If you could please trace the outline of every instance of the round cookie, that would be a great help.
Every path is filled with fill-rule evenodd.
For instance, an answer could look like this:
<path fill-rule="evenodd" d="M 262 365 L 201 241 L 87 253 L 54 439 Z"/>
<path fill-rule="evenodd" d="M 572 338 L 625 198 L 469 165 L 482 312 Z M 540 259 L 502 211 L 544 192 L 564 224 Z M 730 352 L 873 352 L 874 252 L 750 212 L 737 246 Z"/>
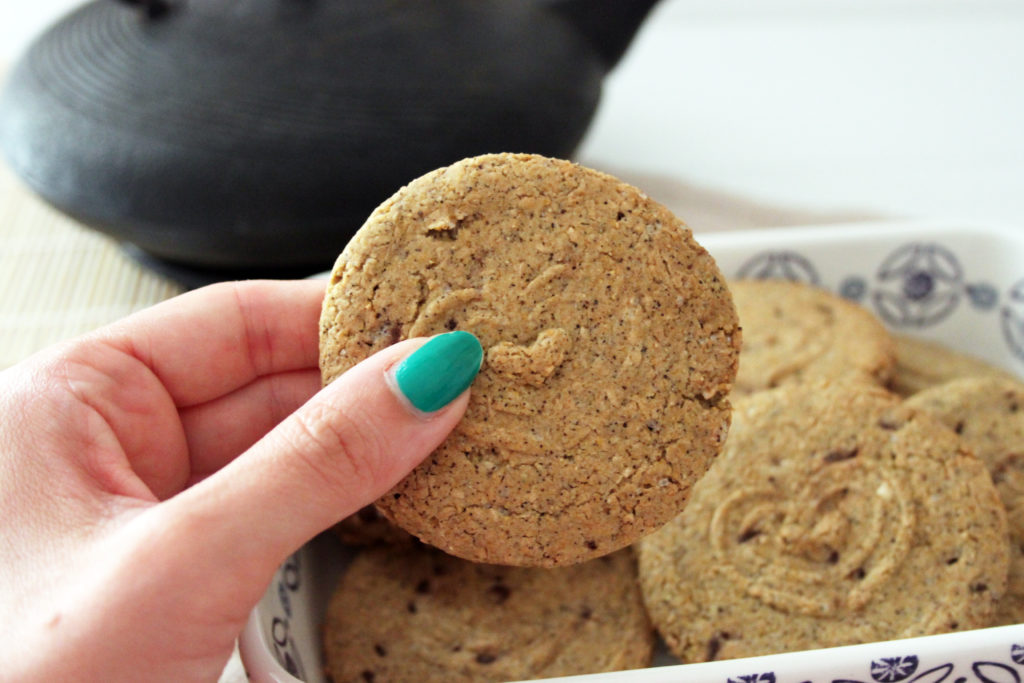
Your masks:
<path fill-rule="evenodd" d="M 998 604 L 994 623 L 998 625 L 1024 623 L 1024 385 L 1014 380 L 996 377 L 961 378 L 921 392 L 906 400 L 905 404 L 928 412 L 956 431 L 964 442 L 987 466 L 1007 512 L 1010 540 L 1010 562 L 1008 586 L 1005 597 Z"/>
<path fill-rule="evenodd" d="M 890 388 L 895 392 L 903 396 L 910 396 L 918 392 L 946 382 L 965 377 L 997 377 L 1013 379 L 1011 374 L 970 355 L 957 351 L 939 343 L 905 335 L 894 335 L 897 357 Z"/>
<path fill-rule="evenodd" d="M 1005 512 L 983 463 L 963 448 L 956 434 L 927 414 L 902 406 L 897 397 L 869 384 L 813 382 L 760 392 L 736 401 L 733 426 L 722 454 L 696 488 L 683 514 L 639 544 L 639 568 L 645 603 L 655 625 L 673 652 L 688 662 L 726 659 L 914 636 L 987 626 L 1006 585 L 1008 558 Z"/>
<path fill-rule="evenodd" d="M 634 558 L 628 549 L 579 565 L 553 569 L 494 566 L 467 562 L 423 545 L 412 548 L 375 548 L 364 551 L 353 561 L 329 603 L 324 632 L 326 666 L 333 683 L 376 681 L 459 682 L 522 680 L 646 667 L 651 663 L 654 638 L 637 586 Z"/>
<path fill-rule="evenodd" d="M 386 516 L 424 541 L 462 558 L 495 564 L 553 566 L 578 562 L 622 548 L 665 523 L 683 508 L 690 488 L 720 451 L 732 413 L 727 397 L 736 369 L 740 336 L 731 296 L 714 261 L 676 217 L 636 189 L 609 176 L 571 163 L 535 156 L 506 154 L 470 158 L 417 179 L 376 209 L 339 258 L 327 289 L 321 321 L 321 370 L 328 382 L 363 358 L 397 340 L 460 329 L 475 333 L 486 351 L 483 366 L 474 383 L 466 415 L 449 438 L 408 477 L 375 504 Z"/>
<path fill-rule="evenodd" d="M 737 394 L 746 394 L 797 381 L 816 378 L 838 378 L 848 375 L 858 375 L 883 384 L 889 379 L 895 360 L 895 345 L 885 327 L 867 310 L 830 292 L 805 283 L 782 280 L 741 280 L 729 282 L 743 330 L 743 348 L 735 387 Z"/>

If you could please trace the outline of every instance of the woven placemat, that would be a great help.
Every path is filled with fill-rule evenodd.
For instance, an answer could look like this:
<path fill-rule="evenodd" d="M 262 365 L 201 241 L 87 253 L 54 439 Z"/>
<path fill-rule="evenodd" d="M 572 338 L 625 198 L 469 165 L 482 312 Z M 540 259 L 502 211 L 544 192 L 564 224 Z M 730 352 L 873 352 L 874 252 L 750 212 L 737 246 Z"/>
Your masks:
<path fill-rule="evenodd" d="M 181 288 L 126 257 L 114 241 L 82 226 L 45 204 L 34 195 L 5 167 L 0 167 L 0 368 L 8 367 L 38 350 L 57 342 L 87 332 L 179 293 Z"/>

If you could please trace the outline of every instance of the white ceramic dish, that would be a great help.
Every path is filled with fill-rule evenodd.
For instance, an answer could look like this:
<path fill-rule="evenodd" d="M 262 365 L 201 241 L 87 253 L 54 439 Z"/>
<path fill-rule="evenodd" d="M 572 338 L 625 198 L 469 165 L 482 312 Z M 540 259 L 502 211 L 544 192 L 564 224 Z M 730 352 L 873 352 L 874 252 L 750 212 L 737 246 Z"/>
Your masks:
<path fill-rule="evenodd" d="M 779 229 L 698 235 L 698 239 L 717 260 L 726 277 L 785 277 L 812 282 L 837 292 L 871 309 L 894 331 L 938 340 L 1024 376 L 1024 228 L 933 222 L 899 222 Z M 670 681 L 734 683 L 772 683 L 784 681 L 817 681 L 879 683 L 964 683 L 968 681 L 1020 682 L 1024 673 L 1024 624 L 967 632 L 737 660 L 688 665 L 673 664 L 669 656 L 659 656 L 655 667 L 636 671 L 573 677 L 574 682 L 664 683 Z M 252 682 L 325 683 L 321 665 L 320 626 L 327 598 L 347 559 L 337 546 L 320 540 L 308 544 L 282 566 L 248 623 L 240 641 L 241 657 Z"/>

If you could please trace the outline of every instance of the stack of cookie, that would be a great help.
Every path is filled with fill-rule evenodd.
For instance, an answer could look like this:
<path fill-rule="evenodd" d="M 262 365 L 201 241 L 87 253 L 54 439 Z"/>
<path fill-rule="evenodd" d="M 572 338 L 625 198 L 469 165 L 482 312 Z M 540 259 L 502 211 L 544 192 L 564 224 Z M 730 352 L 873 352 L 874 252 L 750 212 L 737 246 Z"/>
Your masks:
<path fill-rule="evenodd" d="M 869 312 L 822 290 L 787 282 L 733 282 L 727 287 L 714 262 L 677 218 L 634 188 L 574 164 L 527 155 L 491 155 L 462 161 L 416 180 L 378 208 L 339 258 L 328 286 L 321 323 L 321 365 L 325 382 L 397 339 L 461 329 L 476 333 L 487 353 L 465 417 L 447 441 L 391 493 L 338 528 L 347 543 L 374 544 L 351 562 L 331 602 L 324 632 L 328 672 L 334 681 L 518 680 L 650 666 L 656 629 L 681 661 L 692 662 L 904 637 L 1020 620 L 1024 597 L 1024 558 L 1008 593 L 1007 506 L 1014 525 L 1024 424 L 1016 424 L 1021 385 L 975 360 L 940 363 L 886 330 Z M 943 404 L 924 389 L 964 375 L 989 377 L 934 391 L 954 404 Z"/>
<path fill-rule="evenodd" d="M 328 287 L 321 320 L 321 370 L 327 383 L 373 352 L 401 339 L 466 329 L 476 335 L 486 352 L 464 418 L 446 441 L 374 508 L 385 517 L 438 551 L 408 540 L 360 554 L 348 569 L 331 604 L 324 635 L 329 672 L 334 681 L 478 681 L 524 679 L 645 667 L 651 662 L 654 638 L 640 592 L 631 545 L 681 513 L 691 489 L 721 450 L 732 414 L 728 397 L 737 369 L 741 336 L 734 304 L 716 263 L 675 216 L 635 188 L 573 163 L 534 156 L 502 154 L 468 159 L 415 180 L 378 208 L 339 257 Z M 368 510 L 339 529 L 351 541 L 357 525 L 369 530 L 380 525 Z"/>
<path fill-rule="evenodd" d="M 1017 622 L 1023 620 L 1020 507 L 1024 420 L 1016 411 L 1024 404 L 1024 387 L 1001 371 L 936 345 L 891 336 L 869 312 L 821 289 L 785 281 L 741 281 L 731 283 L 744 334 L 732 429 L 722 454 L 695 488 L 689 504 L 681 515 L 639 544 L 640 577 L 649 614 L 671 650 L 686 663 L 892 639 Z M 1014 542 L 1008 544 L 1006 509 Z"/>

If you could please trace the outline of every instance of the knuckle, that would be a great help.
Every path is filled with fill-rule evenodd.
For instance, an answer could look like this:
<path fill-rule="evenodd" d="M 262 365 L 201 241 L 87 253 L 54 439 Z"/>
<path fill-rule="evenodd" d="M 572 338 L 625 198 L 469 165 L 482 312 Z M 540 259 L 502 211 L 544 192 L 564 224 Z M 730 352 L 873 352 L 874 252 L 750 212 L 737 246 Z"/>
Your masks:
<path fill-rule="evenodd" d="M 371 421 L 344 411 L 334 410 L 328 405 L 322 405 L 303 412 L 297 422 L 294 450 L 305 466 L 312 471 L 312 475 L 325 483 L 330 491 L 339 496 L 350 497 L 376 488 L 382 479 L 381 465 L 383 460 L 381 440 L 373 426 Z"/>

